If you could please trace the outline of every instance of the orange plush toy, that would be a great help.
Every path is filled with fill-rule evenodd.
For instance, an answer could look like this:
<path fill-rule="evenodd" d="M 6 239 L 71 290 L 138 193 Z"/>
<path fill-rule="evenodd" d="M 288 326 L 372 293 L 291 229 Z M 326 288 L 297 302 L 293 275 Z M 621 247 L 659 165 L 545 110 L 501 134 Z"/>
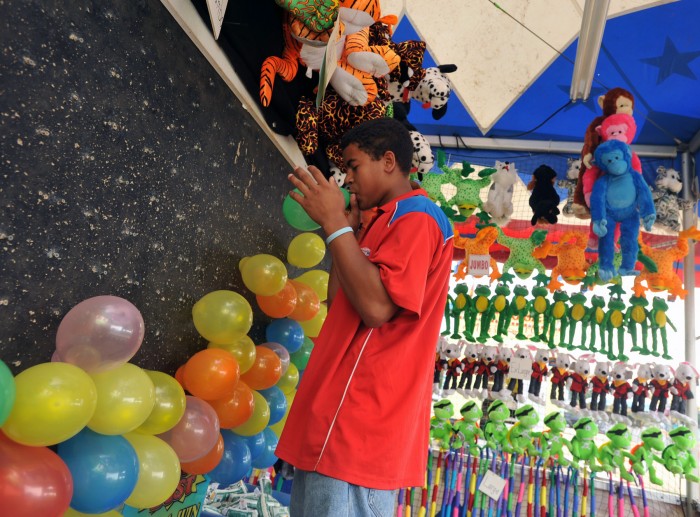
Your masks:
<path fill-rule="evenodd" d="M 636 296 L 644 296 L 647 290 L 654 292 L 667 291 L 674 297 L 679 296 L 683 300 L 688 292 L 683 287 L 680 277 L 674 270 L 674 262 L 680 260 L 689 253 L 688 239 L 700 240 L 700 230 L 694 227 L 680 232 L 675 246 L 664 249 L 653 248 L 645 244 L 640 233 L 639 241 L 641 251 L 656 263 L 658 271 L 654 274 L 645 268 L 635 279 L 633 289 Z M 646 280 L 647 287 L 641 284 Z"/>
<path fill-rule="evenodd" d="M 465 253 L 465 257 L 459 265 L 457 271 L 454 276 L 458 280 L 464 279 L 468 273 L 469 255 L 489 255 L 489 248 L 495 242 L 499 232 L 495 226 L 487 226 L 480 229 L 476 234 L 474 238 L 466 238 L 461 236 L 456 228 L 454 231 L 454 247 L 464 249 Z M 493 281 L 501 277 L 501 275 L 497 267 L 496 259 L 490 257 L 491 272 L 489 278 Z"/>
<path fill-rule="evenodd" d="M 564 233 L 557 244 L 553 245 L 546 240 L 546 255 L 557 257 L 557 264 L 553 269 L 551 275 L 551 279 L 547 287 L 551 293 L 564 286 L 558 279 L 560 275 L 566 283 L 573 285 L 578 285 L 583 280 L 590 265 L 586 259 L 585 254 L 588 239 L 588 235 L 583 232 L 570 231 Z"/>

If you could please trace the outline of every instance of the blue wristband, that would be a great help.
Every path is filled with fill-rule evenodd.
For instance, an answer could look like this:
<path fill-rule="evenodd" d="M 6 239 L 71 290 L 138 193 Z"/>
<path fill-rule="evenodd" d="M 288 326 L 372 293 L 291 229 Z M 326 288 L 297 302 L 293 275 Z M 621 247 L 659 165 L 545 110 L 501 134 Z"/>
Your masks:
<path fill-rule="evenodd" d="M 327 246 L 331 244 L 331 242 L 341 235 L 354 231 L 350 226 L 346 226 L 339 229 L 334 232 L 327 237 L 325 241 Z"/>

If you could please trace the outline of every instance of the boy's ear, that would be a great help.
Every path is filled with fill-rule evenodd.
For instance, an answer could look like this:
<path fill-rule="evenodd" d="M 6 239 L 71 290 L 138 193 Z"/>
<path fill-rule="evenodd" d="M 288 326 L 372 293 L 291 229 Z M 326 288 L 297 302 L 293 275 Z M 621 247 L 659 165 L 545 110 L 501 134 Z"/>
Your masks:
<path fill-rule="evenodd" d="M 394 152 L 390 150 L 386 150 L 384 154 L 382 159 L 385 167 L 385 172 L 392 172 L 397 166 L 396 158 Z"/>

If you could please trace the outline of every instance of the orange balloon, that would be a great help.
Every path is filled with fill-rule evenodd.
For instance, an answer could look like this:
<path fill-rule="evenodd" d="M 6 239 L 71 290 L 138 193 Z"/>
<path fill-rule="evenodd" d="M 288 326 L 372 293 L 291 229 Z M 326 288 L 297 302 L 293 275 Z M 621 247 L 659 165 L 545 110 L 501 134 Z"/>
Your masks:
<path fill-rule="evenodd" d="M 233 393 L 229 396 L 224 398 L 210 401 L 209 402 L 219 417 L 220 427 L 224 429 L 229 429 L 243 424 L 250 418 L 254 411 L 254 398 L 253 393 L 246 383 L 240 380 L 236 386 Z"/>
<path fill-rule="evenodd" d="M 184 364 L 179 367 L 178 367 L 174 376 L 175 378 L 182 387 L 182 388 L 186 390 L 184 378 L 184 372 L 185 366 Z"/>
<path fill-rule="evenodd" d="M 294 310 L 290 313 L 288 317 L 296 321 L 307 321 L 312 319 L 319 312 L 320 306 L 320 302 L 319 297 L 315 291 L 308 285 L 294 280 L 290 280 L 296 290 L 297 296 L 297 301 Z"/>
<path fill-rule="evenodd" d="M 275 385 L 279 380 L 282 374 L 282 364 L 278 355 L 271 349 L 261 346 L 256 346 L 256 359 L 253 365 L 241 378 L 252 390 L 260 390 L 267 389 Z"/>
<path fill-rule="evenodd" d="M 287 280 L 282 290 L 275 294 L 270 296 L 266 296 L 256 295 L 257 302 L 261 310 L 267 315 L 273 318 L 284 318 L 291 314 L 297 304 L 297 293 L 294 286 L 290 280 Z"/>
<path fill-rule="evenodd" d="M 224 450 L 224 445 L 223 436 L 219 432 L 219 437 L 214 447 L 206 454 L 202 457 L 190 462 L 181 462 L 181 470 L 189 474 L 205 474 L 217 467 L 223 456 Z"/>
<path fill-rule="evenodd" d="M 231 393 L 238 382 L 240 375 L 239 364 L 231 353 L 221 349 L 212 348 L 199 351 L 190 358 L 185 365 L 184 372 L 184 381 L 188 391 L 193 395 L 207 401 L 221 398 Z"/>

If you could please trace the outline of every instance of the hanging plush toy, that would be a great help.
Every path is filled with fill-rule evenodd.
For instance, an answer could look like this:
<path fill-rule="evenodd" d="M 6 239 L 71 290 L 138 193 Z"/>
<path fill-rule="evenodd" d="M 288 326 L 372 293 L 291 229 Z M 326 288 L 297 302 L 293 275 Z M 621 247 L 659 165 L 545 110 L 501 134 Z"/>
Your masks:
<path fill-rule="evenodd" d="M 656 171 L 657 175 L 655 180 L 655 184 L 652 194 L 657 215 L 655 226 L 677 232 L 681 231 L 680 218 L 681 211 L 692 208 L 695 203 L 691 200 L 684 200 L 679 195 L 682 189 L 683 185 L 681 181 L 679 172 L 672 168 L 667 168 L 663 166 L 659 166 Z"/>
<path fill-rule="evenodd" d="M 572 294 L 569 300 L 568 312 L 567 313 L 569 332 L 567 350 L 579 349 L 586 350 L 586 327 L 585 320 L 589 310 L 586 306 L 587 299 L 582 292 L 577 292 Z M 580 322 L 582 331 L 578 346 L 574 345 L 576 328 Z"/>
<path fill-rule="evenodd" d="M 491 336 L 497 342 L 502 343 L 508 332 L 508 327 L 510 319 L 509 310 L 509 304 L 507 298 L 510 294 L 510 289 L 506 283 L 499 283 L 495 289 L 495 293 L 491 300 L 490 307 L 491 313 L 488 321 L 492 321 L 498 316 L 496 333 Z"/>
<path fill-rule="evenodd" d="M 695 227 L 680 232 L 676 243 L 667 248 L 655 248 L 644 243 L 640 235 L 640 243 L 641 251 L 651 259 L 656 265 L 658 271 L 652 272 L 645 267 L 635 280 L 633 288 L 635 295 L 643 297 L 648 289 L 654 292 L 668 291 L 673 297 L 678 296 L 683 300 L 688 292 L 683 287 L 682 281 L 675 270 L 674 262 L 683 259 L 689 252 L 688 239 L 700 240 L 700 231 Z M 647 288 L 642 284 L 646 280 Z"/>
<path fill-rule="evenodd" d="M 564 395 L 564 387 L 566 386 L 566 382 L 570 375 L 569 368 L 573 361 L 572 356 L 566 353 L 559 352 L 556 357 L 554 368 L 552 368 L 550 400 L 563 402 L 565 400 Z"/>
<path fill-rule="evenodd" d="M 482 345 L 475 343 L 467 343 L 465 340 L 463 349 L 465 354 L 461 361 L 462 365 L 462 373 L 456 391 L 466 397 L 471 392 L 473 375 L 474 376 L 480 363 L 480 356 Z"/>
<path fill-rule="evenodd" d="M 649 326 L 647 322 L 650 320 L 650 313 L 647 309 L 649 302 L 645 297 L 633 295 L 628 301 L 629 305 L 625 317 L 627 324 L 627 332 L 631 338 L 633 345 L 631 351 L 640 353 L 647 356 L 650 353 L 647 344 Z M 638 347 L 639 341 L 637 334 L 637 328 L 638 324 L 641 328 L 641 335 L 642 347 Z"/>
<path fill-rule="evenodd" d="M 554 292 L 553 300 L 548 309 L 545 318 L 546 325 L 548 326 L 548 333 L 547 343 L 550 349 L 557 346 L 566 347 L 566 331 L 568 322 L 567 315 L 567 303 L 569 300 L 569 295 L 564 291 L 558 290 Z M 555 340 L 556 325 L 558 321 L 559 325 L 559 335 L 558 344 Z"/>
<path fill-rule="evenodd" d="M 433 411 L 434 415 L 430 421 L 430 438 L 435 441 L 441 450 L 449 449 L 453 430 L 451 421 L 454 411 L 454 407 L 452 403 L 449 399 L 443 399 L 436 402 L 433 406 Z"/>
<path fill-rule="evenodd" d="M 606 314 L 604 310 L 605 304 L 605 298 L 599 295 L 593 295 L 590 301 L 591 305 L 586 316 L 585 315 L 583 323 L 584 327 L 589 327 L 589 335 L 588 350 L 591 352 L 597 352 L 598 350 L 595 345 L 596 341 L 596 336 L 599 335 L 602 349 L 605 347 L 605 328 L 602 324 Z"/>
<path fill-rule="evenodd" d="M 510 301 L 508 311 L 510 319 L 507 326 L 509 327 L 513 317 L 518 318 L 518 331 L 515 337 L 520 340 L 524 340 L 528 338 L 524 333 L 524 327 L 525 319 L 528 315 L 529 305 L 528 301 L 525 297 L 529 292 L 525 286 L 521 285 L 516 285 L 513 289 L 513 295 Z"/>
<path fill-rule="evenodd" d="M 605 434 L 609 441 L 600 446 L 598 458 L 605 472 L 611 472 L 618 468 L 621 477 L 629 482 L 636 482 L 635 477 L 625 469 L 625 459 L 634 460 L 634 458 L 628 450 L 631 444 L 632 435 L 627 426 L 622 423 L 615 423 Z"/>
<path fill-rule="evenodd" d="M 663 486 L 663 481 L 657 476 L 654 462 L 663 463 L 662 458 L 655 452 L 662 452 L 666 445 L 664 441 L 662 431 L 656 427 L 648 427 L 641 431 L 640 437 L 642 441 L 631 449 L 630 453 L 634 457 L 629 461 L 636 474 L 644 476 L 648 471 L 650 481 L 656 485 Z"/>
<path fill-rule="evenodd" d="M 512 199 L 514 190 L 514 186 L 518 180 L 517 170 L 514 163 L 496 161 L 495 167 L 497 172 L 491 176 L 492 183 L 488 193 L 487 201 L 483 205 L 482 209 L 490 214 L 492 221 L 499 226 L 505 226 L 511 218 L 513 211 L 513 206 Z"/>
<path fill-rule="evenodd" d="M 574 214 L 573 208 L 574 194 L 581 164 L 580 158 L 575 159 L 573 158 L 567 158 L 567 166 L 566 179 L 557 180 L 557 186 L 567 190 L 567 197 L 566 202 L 562 209 L 562 213 L 569 216 Z"/>
<path fill-rule="evenodd" d="M 547 315 L 549 311 L 550 303 L 547 297 L 548 292 L 546 288 L 541 285 L 539 285 L 532 288 L 532 293 L 533 298 L 530 303 L 530 312 L 533 322 L 533 335 L 530 339 L 535 342 L 543 341 L 546 342 L 547 338 L 546 332 L 547 328 Z M 542 321 L 542 327 L 540 330 L 540 321 Z"/>
<path fill-rule="evenodd" d="M 466 284 L 460 283 L 455 286 L 454 291 L 454 297 L 448 293 L 445 311 L 445 320 L 446 330 L 442 332 L 442 335 L 449 335 L 453 339 L 458 339 L 461 337 L 460 330 L 460 323 L 462 314 L 467 314 L 473 310 L 473 301 L 469 293 L 469 289 Z"/>
<path fill-rule="evenodd" d="M 543 380 L 549 373 L 549 361 L 553 358 L 553 354 L 549 350 L 537 348 L 532 365 L 532 373 L 528 391 L 530 399 L 539 404 L 544 405 L 544 400 L 540 397 L 540 393 Z"/>
<path fill-rule="evenodd" d="M 633 387 L 633 397 L 631 409 L 632 413 L 641 413 L 645 412 L 645 407 L 646 399 L 649 395 L 650 387 L 649 383 L 653 376 L 652 365 L 648 364 L 642 364 L 638 366 L 636 375 L 632 383 Z"/>
<path fill-rule="evenodd" d="M 563 234 L 557 244 L 553 245 L 546 241 L 549 245 L 546 249 L 547 256 L 557 256 L 557 265 L 552 269 L 551 278 L 548 287 L 551 293 L 564 286 L 562 282 L 557 281 L 560 275 L 566 284 L 575 285 L 580 284 L 585 277 L 590 265 L 585 256 L 585 251 L 587 246 L 588 238 L 586 233 L 574 231 L 570 231 Z"/>
<path fill-rule="evenodd" d="M 602 116 L 596 117 L 589 125 L 586 130 L 584 137 L 584 143 L 581 153 L 582 162 L 574 195 L 574 203 L 573 210 L 575 215 L 580 218 L 585 219 L 590 218 L 589 209 L 585 201 L 583 193 L 583 177 L 585 176 L 586 170 L 592 166 L 593 155 L 597 147 L 601 142 L 600 134 L 596 130 L 601 124 L 605 118 L 614 114 L 622 113 L 633 116 L 634 98 L 632 94 L 626 90 L 621 88 L 614 88 L 598 98 L 598 103 L 603 112 Z"/>
<path fill-rule="evenodd" d="M 662 451 L 662 459 L 665 467 L 670 473 L 683 475 L 687 480 L 695 482 L 700 482 L 700 478 L 695 474 L 697 463 L 693 451 L 695 444 L 695 432 L 684 426 L 680 426 L 669 432 L 669 437 L 673 442 Z"/>
<path fill-rule="evenodd" d="M 570 443 L 569 449 L 572 455 L 575 468 L 579 468 L 581 461 L 586 462 L 592 472 L 598 472 L 602 469 L 595 463 L 598 456 L 598 448 L 594 440 L 598 433 L 598 427 L 591 417 L 582 417 L 576 421 L 573 427 L 575 434 Z"/>
<path fill-rule="evenodd" d="M 544 464 L 547 464 L 549 457 L 556 458 L 556 463 L 562 467 L 566 467 L 570 465 L 564 454 L 564 445 L 571 450 L 571 443 L 562 435 L 567 427 L 567 423 L 563 413 L 559 411 L 550 413 L 546 415 L 543 422 L 547 429 L 542 433 L 541 438 L 542 451 L 541 453 Z"/>
<path fill-rule="evenodd" d="M 631 379 L 632 373 L 628 365 L 624 362 L 618 362 L 613 366 L 611 375 L 612 379 L 611 386 L 614 400 L 612 414 L 621 417 L 627 417 L 627 403 L 629 398 L 633 396 L 633 389 L 628 380 Z M 614 419 L 620 419 L 613 416 Z"/>
<path fill-rule="evenodd" d="M 572 372 L 569 376 L 566 382 L 571 396 L 570 405 L 574 409 L 577 405 L 582 410 L 586 410 L 586 402 L 585 398 L 588 386 L 588 377 L 592 370 L 592 365 L 595 361 L 594 356 L 585 354 L 581 356 L 574 363 L 572 367 Z"/>
<path fill-rule="evenodd" d="M 653 368 L 653 377 L 649 384 L 653 390 L 650 405 L 650 411 L 653 412 L 664 413 L 670 390 L 672 386 L 671 379 L 674 373 L 672 368 L 670 366 L 659 364 L 655 364 Z"/>
<path fill-rule="evenodd" d="M 663 354 L 660 356 L 665 359 L 672 359 L 668 352 L 667 332 L 666 327 L 668 324 L 675 332 L 677 329 L 668 317 L 666 313 L 669 308 L 667 303 L 662 298 L 655 296 L 652 302 L 651 318 L 652 338 L 652 355 L 658 356 L 657 347 L 658 342 L 657 335 L 660 335 L 663 349 Z"/>
<path fill-rule="evenodd" d="M 628 357 L 624 353 L 625 321 L 625 312 L 626 306 L 623 300 L 618 296 L 612 297 L 614 293 L 618 292 L 616 288 L 621 288 L 619 284 L 611 287 L 611 297 L 608 301 L 608 308 L 601 325 L 607 335 L 607 356 L 610 361 L 614 360 L 627 361 Z M 617 345 L 618 351 L 617 356 L 613 351 L 613 343 L 614 335 L 617 330 Z M 605 344 L 601 338 L 601 353 L 605 353 Z"/>
<path fill-rule="evenodd" d="M 454 233 L 453 245 L 457 248 L 464 249 L 465 256 L 458 266 L 454 277 L 458 280 L 463 280 L 470 273 L 468 270 L 469 260 L 472 255 L 476 255 L 489 256 L 489 262 L 491 270 L 489 277 L 491 281 L 498 279 L 501 276 L 497 266 L 497 262 L 489 253 L 490 246 L 495 242 L 498 235 L 498 229 L 493 226 L 486 226 L 478 230 L 474 238 L 462 237 L 456 227 Z M 471 275 L 475 278 L 479 278 L 483 275 Z"/>
<path fill-rule="evenodd" d="M 442 353 L 447 361 L 447 366 L 445 378 L 443 386 L 443 392 L 446 397 L 454 393 L 457 387 L 458 380 L 462 372 L 461 358 L 462 354 L 461 343 L 454 343 L 447 341 L 442 348 Z"/>
<path fill-rule="evenodd" d="M 510 394 L 506 389 L 506 393 L 501 393 L 504 389 L 504 382 L 509 370 L 510 363 L 514 355 L 512 348 L 505 346 L 499 346 L 495 362 L 496 366 L 496 370 L 493 376 L 493 383 L 491 391 L 494 396 L 506 399 Z"/>
<path fill-rule="evenodd" d="M 484 432 L 479 428 L 479 423 L 483 415 L 482 411 L 478 404 L 474 401 L 467 401 L 459 410 L 462 419 L 457 421 L 453 426 L 455 434 L 461 436 L 462 440 L 470 454 L 474 455 L 479 453 L 478 439 L 484 439 Z"/>
<path fill-rule="evenodd" d="M 591 388 L 591 397 L 590 410 L 603 413 L 597 416 L 603 418 L 606 407 L 606 399 L 607 395 L 610 391 L 610 384 L 609 377 L 612 364 L 607 361 L 599 361 L 596 365 L 590 382 Z"/>
<path fill-rule="evenodd" d="M 639 273 L 634 269 L 639 248 L 637 240 L 639 235 L 640 217 L 646 230 L 650 231 L 656 216 L 650 190 L 642 177 L 631 169 L 631 152 L 629 146 L 616 140 L 612 140 L 599 145 L 595 152 L 596 163 L 605 174 L 595 184 L 591 198 L 591 215 L 594 233 L 600 237 L 599 248 L 600 268 L 597 275 L 604 281 L 612 279 L 618 272 L 613 269 L 614 241 L 614 229 L 616 223 L 620 223 L 621 230 L 620 243 L 622 258 L 619 274 L 633 276 Z"/>
<path fill-rule="evenodd" d="M 489 406 L 487 410 L 487 422 L 484 429 L 484 436 L 486 440 L 487 447 L 494 451 L 505 450 L 508 448 L 507 437 L 508 429 L 504 423 L 510 416 L 510 410 L 502 400 L 495 400 Z"/>
<path fill-rule="evenodd" d="M 437 394 L 441 393 L 442 384 L 444 381 L 449 364 L 448 359 L 444 352 L 444 348 L 449 345 L 449 341 L 441 336 L 438 340 L 436 347 L 436 356 L 434 369 L 433 388 L 433 393 Z"/>
<path fill-rule="evenodd" d="M 415 88 L 411 90 L 411 82 L 404 88 L 404 84 L 396 81 L 391 81 L 389 85 L 392 100 L 407 103 L 412 99 L 422 103 L 423 108 L 432 109 L 432 117 L 437 121 L 446 114 L 448 101 L 452 90 L 452 84 L 447 75 L 457 70 L 457 66 L 453 64 L 444 64 L 437 67 L 431 67 L 422 70 L 422 76 L 419 81 L 415 82 Z"/>
<path fill-rule="evenodd" d="M 673 415 L 682 420 L 688 419 L 686 411 L 686 404 L 687 400 L 694 399 L 694 387 L 698 385 L 699 376 L 698 372 L 693 365 L 688 362 L 681 362 L 675 371 L 673 385 L 671 389 L 672 399 L 670 409 Z"/>
<path fill-rule="evenodd" d="M 476 370 L 476 377 L 474 385 L 474 393 L 484 396 L 486 395 L 489 387 L 489 379 L 492 378 L 497 368 L 496 363 L 498 352 L 498 347 L 494 346 L 483 346 L 480 352 L 480 362 Z M 479 393 L 481 389 L 483 392 Z"/>
<path fill-rule="evenodd" d="M 516 454 L 520 455 L 526 453 L 530 456 L 537 455 L 537 450 L 534 444 L 535 438 L 540 438 L 541 434 L 533 430 L 539 421 L 538 415 L 532 405 L 527 404 L 517 409 L 514 414 L 516 422 L 508 431 L 506 438 L 510 445 L 510 449 Z"/>
<path fill-rule="evenodd" d="M 523 394 L 523 380 L 510 377 L 507 387 L 508 393 L 512 396 L 514 400 L 521 402 L 525 401 Z M 523 346 L 517 346 L 513 352 L 515 360 L 521 360 L 530 361 L 532 364 L 533 358 L 532 353 L 529 347 Z M 532 347 L 533 351 L 536 347 Z"/>
<path fill-rule="evenodd" d="M 529 200 L 529 204 L 533 212 L 531 221 L 531 225 L 535 225 L 540 221 L 545 221 L 551 224 L 556 224 L 558 220 L 557 216 L 560 212 L 558 207 L 560 198 L 554 186 L 557 174 L 552 168 L 546 165 L 540 165 L 533 173 L 532 179 L 529 183 L 527 187 L 531 192 Z"/>
<path fill-rule="evenodd" d="M 489 331 L 491 300 L 490 301 L 491 292 L 489 286 L 481 285 L 475 289 L 470 310 L 465 315 L 465 331 L 464 336 L 466 340 L 471 342 L 476 341 L 483 343 L 489 338 Z M 480 332 L 477 338 L 473 337 L 476 326 L 477 319 L 480 319 Z"/>
<path fill-rule="evenodd" d="M 538 254 L 535 250 L 542 245 L 548 232 L 544 230 L 534 230 L 529 238 L 523 238 L 509 237 L 498 227 L 499 234 L 497 238 L 497 242 L 502 245 L 509 248 L 510 253 L 505 263 L 502 270 L 504 274 L 508 272 L 512 269 L 517 277 L 523 279 L 529 278 L 535 268 L 541 275 L 546 275 L 546 269 L 544 265 L 535 255 L 543 259 L 545 255 L 541 253 Z"/>

